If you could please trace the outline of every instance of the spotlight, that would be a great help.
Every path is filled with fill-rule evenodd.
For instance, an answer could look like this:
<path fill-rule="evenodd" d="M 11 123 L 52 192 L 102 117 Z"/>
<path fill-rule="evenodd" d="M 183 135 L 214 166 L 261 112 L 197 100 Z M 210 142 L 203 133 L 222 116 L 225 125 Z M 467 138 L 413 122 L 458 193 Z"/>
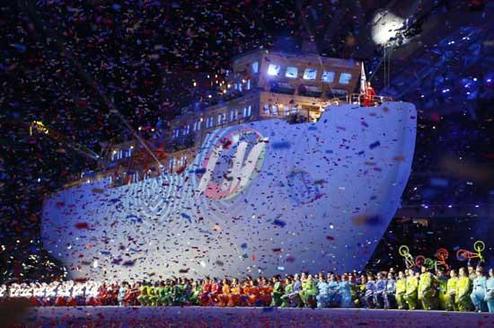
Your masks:
<path fill-rule="evenodd" d="M 375 16 L 373 20 L 372 34 L 372 38 L 375 43 L 379 45 L 385 45 L 391 40 L 397 37 L 401 28 L 402 28 L 404 23 L 404 19 L 387 11 L 379 11 Z"/>

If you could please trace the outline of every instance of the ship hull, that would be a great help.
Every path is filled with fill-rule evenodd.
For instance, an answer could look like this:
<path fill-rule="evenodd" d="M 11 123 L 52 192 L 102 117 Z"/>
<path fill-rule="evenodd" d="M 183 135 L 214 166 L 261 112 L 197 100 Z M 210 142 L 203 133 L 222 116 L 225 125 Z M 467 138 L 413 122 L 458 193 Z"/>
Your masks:
<path fill-rule="evenodd" d="M 45 247 L 66 266 L 72 278 L 112 279 L 147 279 L 182 275 L 187 277 L 265 275 L 312 271 L 348 271 L 364 267 L 396 211 L 411 171 L 416 132 L 416 112 L 412 103 L 392 102 L 376 107 L 362 107 L 347 105 L 328 107 L 317 123 L 291 124 L 279 119 L 258 121 L 216 130 L 206 138 L 195 159 L 181 174 L 164 175 L 129 185 L 111 189 L 107 180 L 67 189 L 46 199 L 43 208 L 42 237 Z"/>

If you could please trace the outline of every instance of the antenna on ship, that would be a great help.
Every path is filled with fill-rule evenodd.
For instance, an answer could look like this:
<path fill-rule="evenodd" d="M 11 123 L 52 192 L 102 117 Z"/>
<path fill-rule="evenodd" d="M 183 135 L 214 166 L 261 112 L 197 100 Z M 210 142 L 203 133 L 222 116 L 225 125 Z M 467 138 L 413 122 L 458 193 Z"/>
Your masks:
<path fill-rule="evenodd" d="M 366 90 L 367 86 L 366 75 L 364 66 L 364 62 L 362 61 L 361 65 L 361 69 L 360 86 L 360 94 L 364 94 Z"/>

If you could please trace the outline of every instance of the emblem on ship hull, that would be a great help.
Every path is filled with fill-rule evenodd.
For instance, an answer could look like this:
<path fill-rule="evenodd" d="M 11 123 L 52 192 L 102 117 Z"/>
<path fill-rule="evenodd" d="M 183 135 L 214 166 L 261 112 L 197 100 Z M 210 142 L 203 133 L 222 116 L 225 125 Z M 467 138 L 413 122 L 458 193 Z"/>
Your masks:
<path fill-rule="evenodd" d="M 204 172 L 199 182 L 198 190 L 204 194 L 207 198 L 215 200 L 226 200 L 234 197 L 247 188 L 250 183 L 256 176 L 262 166 L 266 149 L 266 141 L 260 133 L 250 128 L 228 130 L 225 135 L 215 138 L 209 147 L 205 147 L 205 155 L 200 166 L 199 172 Z"/>

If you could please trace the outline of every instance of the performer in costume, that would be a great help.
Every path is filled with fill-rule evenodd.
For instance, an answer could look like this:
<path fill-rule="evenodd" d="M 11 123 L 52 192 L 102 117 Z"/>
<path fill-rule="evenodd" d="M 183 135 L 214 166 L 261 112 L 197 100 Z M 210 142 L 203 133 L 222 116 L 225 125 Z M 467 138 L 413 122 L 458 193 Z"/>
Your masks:
<path fill-rule="evenodd" d="M 209 296 L 211 292 L 212 281 L 207 276 L 202 285 L 202 290 L 199 296 L 199 301 L 200 305 L 204 306 L 208 305 L 210 298 Z"/>
<path fill-rule="evenodd" d="M 248 298 L 248 302 L 250 306 L 256 306 L 259 304 L 260 300 L 260 287 L 258 284 L 257 280 L 250 280 Z"/>
<path fill-rule="evenodd" d="M 374 278 L 374 277 L 370 272 L 367 276 L 367 282 L 365 286 L 365 293 L 364 297 L 365 299 L 365 303 L 364 303 L 366 308 L 375 308 L 374 297 L 376 290 L 376 284 Z"/>
<path fill-rule="evenodd" d="M 138 301 L 137 299 L 140 293 L 139 287 L 140 287 L 138 283 L 134 283 L 134 284 L 130 289 L 130 284 L 128 289 L 127 287 L 126 293 L 124 297 L 124 301 L 123 302 L 125 306 L 133 306 L 138 305 Z"/>
<path fill-rule="evenodd" d="M 417 307 L 417 292 L 419 280 L 419 272 L 416 273 L 411 269 L 408 270 L 408 275 L 406 279 L 406 292 L 404 296 L 405 301 L 407 305 L 409 310 L 415 310 Z"/>
<path fill-rule="evenodd" d="M 490 313 L 494 313 L 494 270 L 491 268 L 489 271 L 489 277 L 486 282 L 486 291 L 485 300 L 487 304 L 488 310 Z"/>
<path fill-rule="evenodd" d="M 384 301 L 384 308 L 387 309 L 391 309 L 396 308 L 396 297 L 395 299 L 396 291 L 396 281 L 394 278 L 393 272 L 389 272 L 387 276 L 386 289 L 385 288 Z"/>
<path fill-rule="evenodd" d="M 355 298 L 354 302 L 357 307 L 365 307 L 366 303 L 365 302 L 365 293 L 366 289 L 367 279 L 365 275 L 361 275 L 360 279 L 357 281 L 358 285 L 356 289 Z"/>
<path fill-rule="evenodd" d="M 316 300 L 317 290 L 316 283 L 315 283 L 311 274 L 309 274 L 302 284 L 302 289 L 300 292 L 300 297 L 302 302 L 305 307 L 314 307 L 316 304 L 315 298 Z"/>
<path fill-rule="evenodd" d="M 281 303 L 282 301 L 281 307 L 286 307 L 290 306 L 290 300 L 289 298 L 293 291 L 293 283 L 291 277 L 290 278 L 289 276 L 285 278 L 284 289 L 284 293 L 281 298 Z"/>
<path fill-rule="evenodd" d="M 363 98 L 363 106 L 367 107 L 372 106 L 374 106 L 374 98 L 376 95 L 376 93 L 372 86 L 370 82 L 367 82 L 364 93 Z"/>
<path fill-rule="evenodd" d="M 467 275 L 464 267 L 459 269 L 459 277 L 457 281 L 455 295 L 456 293 L 456 304 L 458 311 L 469 311 L 471 308 L 470 292 L 471 288 L 471 281 Z"/>
<path fill-rule="evenodd" d="M 233 278 L 230 290 L 230 295 L 229 300 L 227 305 L 231 307 L 232 306 L 239 306 L 240 304 L 240 300 L 242 292 L 241 287 L 237 278 Z"/>
<path fill-rule="evenodd" d="M 419 280 L 417 293 L 418 299 L 421 305 L 424 310 L 432 310 L 433 308 L 435 295 L 435 291 L 433 283 L 433 277 L 432 275 L 425 266 L 421 266 L 421 272 Z"/>
<path fill-rule="evenodd" d="M 202 289 L 201 282 L 196 280 L 192 280 L 191 285 L 191 289 L 189 297 L 188 302 L 190 305 L 199 305 L 199 297 L 202 291 Z"/>
<path fill-rule="evenodd" d="M 280 307 L 282 302 L 281 298 L 283 294 L 283 287 L 281 283 L 280 278 L 279 276 L 273 276 L 272 279 L 273 286 L 272 293 L 272 299 L 271 306 Z"/>
<path fill-rule="evenodd" d="M 332 307 L 336 307 L 340 305 L 340 301 L 339 286 L 338 282 L 337 282 L 335 274 L 332 273 L 328 273 L 328 279 L 327 284 L 328 282 L 327 291 L 328 289 L 329 306 Z"/>
<path fill-rule="evenodd" d="M 320 308 L 328 307 L 330 305 L 329 304 L 328 283 L 327 283 L 323 274 L 324 273 L 319 273 L 319 276 L 317 284 L 318 293 L 316 297 L 317 303 L 317 307 Z"/>
<path fill-rule="evenodd" d="M 487 305 L 485 301 L 486 287 L 486 278 L 483 272 L 483 268 L 481 266 L 477 266 L 476 271 L 476 277 L 473 282 L 473 286 L 472 291 L 470 295 L 471 300 L 477 312 L 487 312 Z"/>
<path fill-rule="evenodd" d="M 446 309 L 448 310 L 455 311 L 457 310 L 456 303 L 456 289 L 458 278 L 455 270 L 451 268 L 450 273 L 450 277 L 448 280 L 447 284 L 447 288 Z"/>
<path fill-rule="evenodd" d="M 448 300 L 447 302 L 448 296 L 448 287 L 447 289 L 448 280 L 444 273 L 443 269 L 439 267 L 436 271 L 436 278 L 435 278 L 438 295 L 439 304 L 439 309 L 443 310 L 447 310 L 448 304 L 447 306 Z"/>
<path fill-rule="evenodd" d="M 294 307 L 298 307 L 301 306 L 300 292 L 302 288 L 302 285 L 300 277 L 298 274 L 295 274 L 293 280 L 292 292 L 287 296 L 289 296 L 289 300 L 290 306 Z"/>
<path fill-rule="evenodd" d="M 209 295 L 209 305 L 216 305 L 218 302 L 218 296 L 221 292 L 221 283 L 215 278 L 212 279 L 211 287 L 211 291 Z"/>
<path fill-rule="evenodd" d="M 140 295 L 138 296 L 138 300 L 140 304 L 145 306 L 149 305 L 149 300 L 148 287 L 145 281 L 141 286 L 140 289 Z"/>
<path fill-rule="evenodd" d="M 218 296 L 218 305 L 223 307 L 227 306 L 230 299 L 231 293 L 230 282 L 226 278 L 222 280 L 222 283 L 221 292 Z"/>
<path fill-rule="evenodd" d="M 259 297 L 258 304 L 261 306 L 270 306 L 272 298 L 271 299 L 272 287 L 268 281 L 263 277 L 259 277 L 258 279 Z"/>
<path fill-rule="evenodd" d="M 468 264 L 467 268 L 468 272 L 468 276 L 472 283 L 473 284 L 474 279 L 475 281 L 476 275 L 476 271 L 474 267 L 472 266 L 474 265 Z"/>
<path fill-rule="evenodd" d="M 125 296 L 127 292 L 128 286 L 127 282 L 123 281 L 118 291 L 118 305 L 120 306 L 124 306 L 125 304 Z"/>
<path fill-rule="evenodd" d="M 353 306 L 352 301 L 352 288 L 349 276 L 345 273 L 342 277 L 342 281 L 339 284 L 339 293 L 341 296 L 341 307 L 346 308 L 350 308 Z"/>
<path fill-rule="evenodd" d="M 376 308 L 384 308 L 384 296 L 386 291 L 386 287 L 387 281 L 383 275 L 382 272 L 378 272 L 377 277 L 377 279 L 375 283 L 374 302 Z"/>

